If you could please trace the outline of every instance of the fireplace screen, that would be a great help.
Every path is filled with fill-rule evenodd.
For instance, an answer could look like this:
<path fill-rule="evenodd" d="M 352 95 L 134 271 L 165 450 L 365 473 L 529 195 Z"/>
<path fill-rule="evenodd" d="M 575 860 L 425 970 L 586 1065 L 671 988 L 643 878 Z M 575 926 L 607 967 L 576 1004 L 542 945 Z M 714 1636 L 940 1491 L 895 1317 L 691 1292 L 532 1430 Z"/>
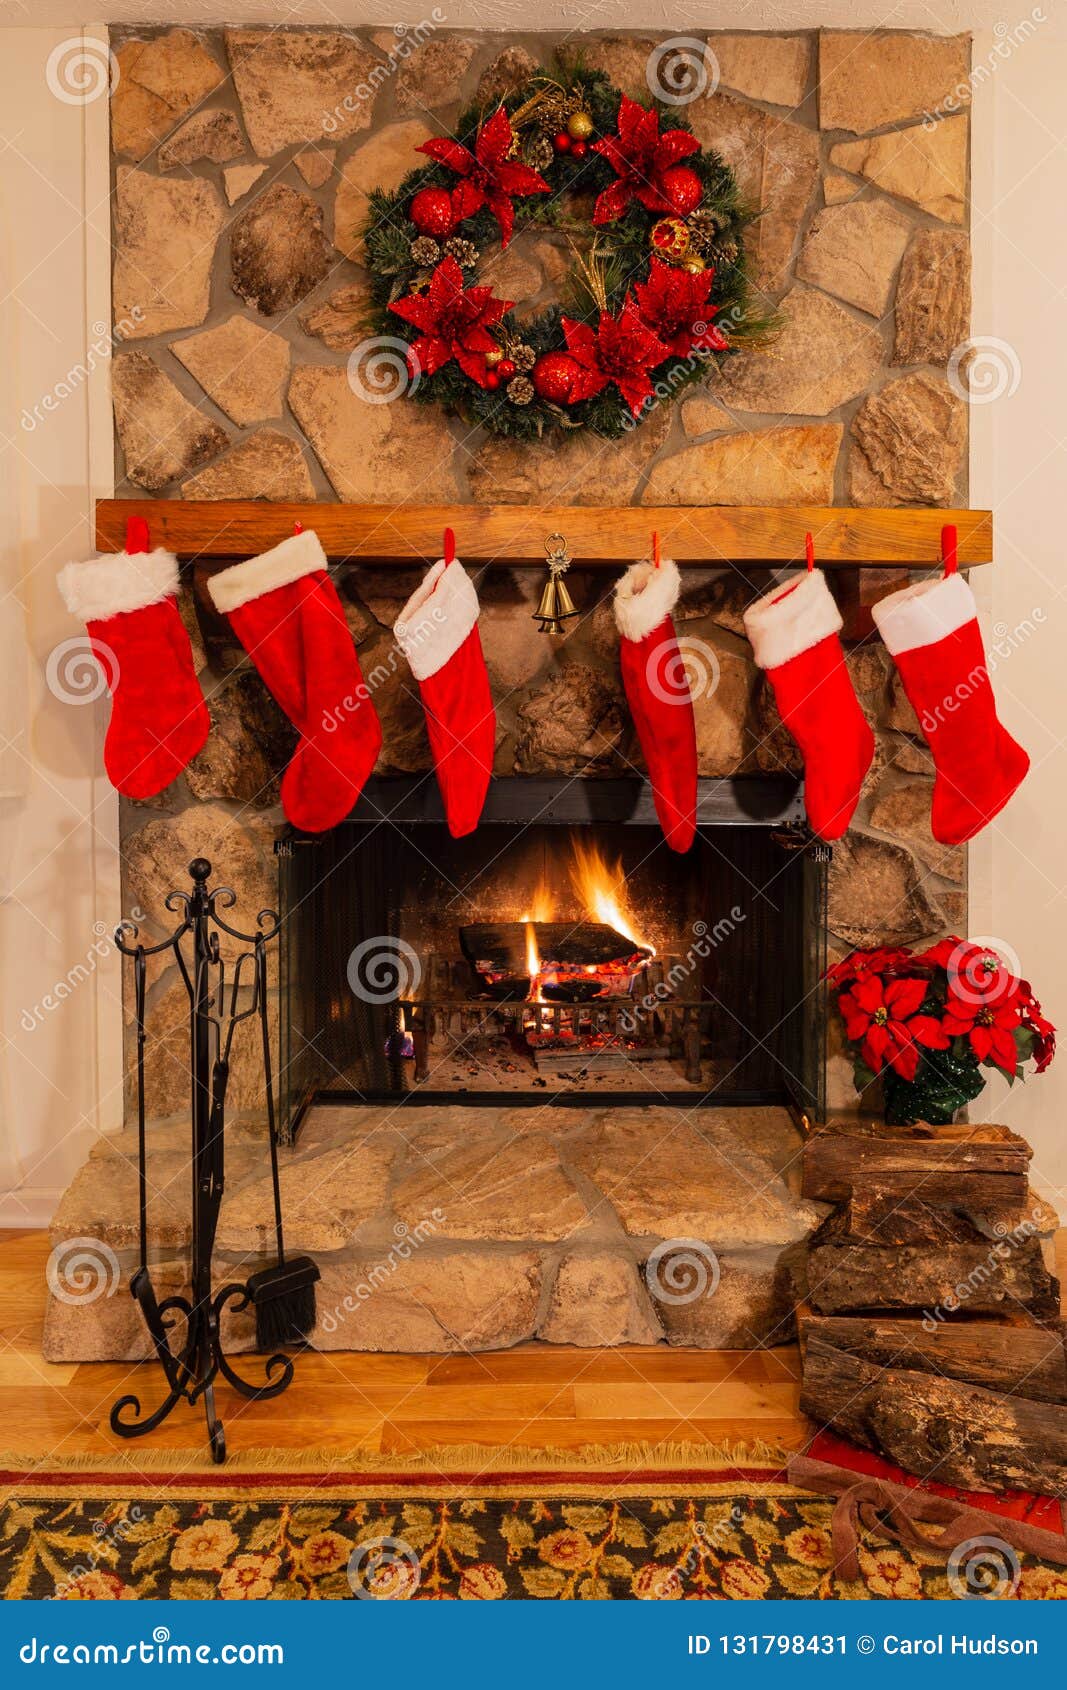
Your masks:
<path fill-rule="evenodd" d="M 372 781 L 351 819 L 323 837 L 289 834 L 279 844 L 281 914 L 281 1116 L 291 1137 L 310 1102 L 338 1099 L 493 1102 L 642 1101 L 696 1104 L 790 1103 L 810 1116 L 823 1112 L 826 851 L 806 835 L 794 786 L 769 780 L 701 782 L 698 841 L 684 857 L 664 844 L 645 785 L 630 781 L 494 780 L 482 825 L 463 841 L 450 838 L 429 781 Z"/>

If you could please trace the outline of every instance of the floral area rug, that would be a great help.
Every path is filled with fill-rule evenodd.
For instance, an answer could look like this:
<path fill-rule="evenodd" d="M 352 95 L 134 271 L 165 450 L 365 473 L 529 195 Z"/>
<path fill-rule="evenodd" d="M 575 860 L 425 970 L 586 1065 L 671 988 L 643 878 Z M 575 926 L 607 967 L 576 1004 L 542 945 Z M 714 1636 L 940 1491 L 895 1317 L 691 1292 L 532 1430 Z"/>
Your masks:
<path fill-rule="evenodd" d="M 199 1467 L 146 1473 L 116 1459 L 109 1470 L 84 1467 L 62 1472 L 0 1471 L 0 1588 L 5 1599 L 546 1599 L 953 1599 L 943 1556 L 899 1546 L 873 1529 L 859 1547 L 860 1580 L 845 1582 L 834 1569 L 830 1530 L 832 1500 L 796 1490 L 773 1460 L 742 1466 L 685 1451 L 644 1464 L 631 1449 L 615 1460 L 606 1452 L 594 1467 L 563 1453 L 551 1463 L 518 1453 L 495 1472 L 487 1465 L 499 1452 L 481 1450 L 481 1463 L 450 1459 L 447 1450 L 409 1464 L 353 1456 L 348 1471 L 336 1455 L 286 1473 L 287 1451 L 259 1452 L 264 1467 L 224 1473 Z M 1023 1556 L 1012 1597 L 1067 1599 L 1067 1571 Z"/>

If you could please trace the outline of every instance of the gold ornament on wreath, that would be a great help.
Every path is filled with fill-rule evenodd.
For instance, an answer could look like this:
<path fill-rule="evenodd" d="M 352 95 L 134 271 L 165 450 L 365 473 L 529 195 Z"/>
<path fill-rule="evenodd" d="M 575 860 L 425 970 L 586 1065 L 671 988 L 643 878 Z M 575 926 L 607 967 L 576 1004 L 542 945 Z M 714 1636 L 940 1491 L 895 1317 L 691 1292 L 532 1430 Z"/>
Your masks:
<path fill-rule="evenodd" d="M 529 440 L 560 430 L 587 429 L 606 438 L 619 438 L 660 404 L 674 404 L 691 384 L 705 380 L 710 363 L 767 332 L 751 304 L 741 235 L 752 212 L 742 204 L 734 175 L 720 157 L 701 149 L 681 112 L 631 100 L 599 72 L 562 64 L 488 112 L 474 104 L 461 115 L 455 137 L 435 137 L 415 149 L 428 159 L 392 192 L 373 191 L 363 235 L 372 292 L 372 331 L 407 339 L 409 368 L 420 377 L 407 386 L 403 402 L 436 403 L 495 434 Z M 482 280 L 470 274 L 480 260 L 526 228 L 569 236 L 577 258 L 560 288 L 561 300 L 517 322 L 513 302 L 493 295 L 491 264 Z"/>

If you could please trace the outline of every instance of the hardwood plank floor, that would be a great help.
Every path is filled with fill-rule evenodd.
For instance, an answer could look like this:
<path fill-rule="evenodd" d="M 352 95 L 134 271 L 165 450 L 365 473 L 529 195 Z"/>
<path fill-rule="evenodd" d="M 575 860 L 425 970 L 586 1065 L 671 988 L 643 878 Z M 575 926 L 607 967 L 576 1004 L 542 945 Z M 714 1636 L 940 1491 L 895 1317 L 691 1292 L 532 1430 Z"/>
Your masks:
<path fill-rule="evenodd" d="M 228 1471 L 240 1470 L 241 1452 L 268 1447 L 391 1453 L 465 1444 L 573 1449 L 586 1445 L 650 1442 L 733 1443 L 764 1439 L 799 1448 L 808 1431 L 797 1407 L 800 1363 L 794 1346 L 757 1353 L 633 1347 L 617 1350 L 583 1350 L 530 1344 L 500 1353 L 440 1356 L 308 1353 L 297 1358 L 297 1378 L 287 1395 L 273 1403 L 250 1403 L 222 1385 L 217 1392 L 229 1447 Z M 123 1392 L 140 1392 L 147 1405 L 161 1400 L 156 1364 L 82 1363 L 47 1364 L 40 1355 L 48 1242 L 43 1232 L 0 1234 L 0 1449 L 46 1461 L 122 1448 L 129 1457 L 147 1446 L 118 1439 L 107 1424 L 110 1405 Z M 203 1415 L 182 1404 L 146 1443 L 150 1449 L 204 1451 Z M 241 1364 L 254 1373 L 254 1357 Z"/>

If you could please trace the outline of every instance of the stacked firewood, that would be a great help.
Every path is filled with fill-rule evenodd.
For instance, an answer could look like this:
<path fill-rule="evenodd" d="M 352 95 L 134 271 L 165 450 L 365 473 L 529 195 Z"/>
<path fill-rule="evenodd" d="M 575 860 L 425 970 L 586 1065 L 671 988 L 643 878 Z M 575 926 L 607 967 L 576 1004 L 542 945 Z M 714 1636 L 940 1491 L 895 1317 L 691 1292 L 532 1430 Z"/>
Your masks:
<path fill-rule="evenodd" d="M 803 1359 L 802 1408 L 817 1424 L 921 1477 L 975 1491 L 1028 1490 L 1067 1498 L 1067 1369 L 1058 1282 L 1049 1266 L 1057 1216 L 1029 1187 L 1030 1146 L 1002 1125 L 889 1127 L 841 1121 L 813 1132 L 804 1148 L 804 1195 L 837 1204 L 813 1237 L 809 1250 L 807 1300 L 799 1319 Z"/>

